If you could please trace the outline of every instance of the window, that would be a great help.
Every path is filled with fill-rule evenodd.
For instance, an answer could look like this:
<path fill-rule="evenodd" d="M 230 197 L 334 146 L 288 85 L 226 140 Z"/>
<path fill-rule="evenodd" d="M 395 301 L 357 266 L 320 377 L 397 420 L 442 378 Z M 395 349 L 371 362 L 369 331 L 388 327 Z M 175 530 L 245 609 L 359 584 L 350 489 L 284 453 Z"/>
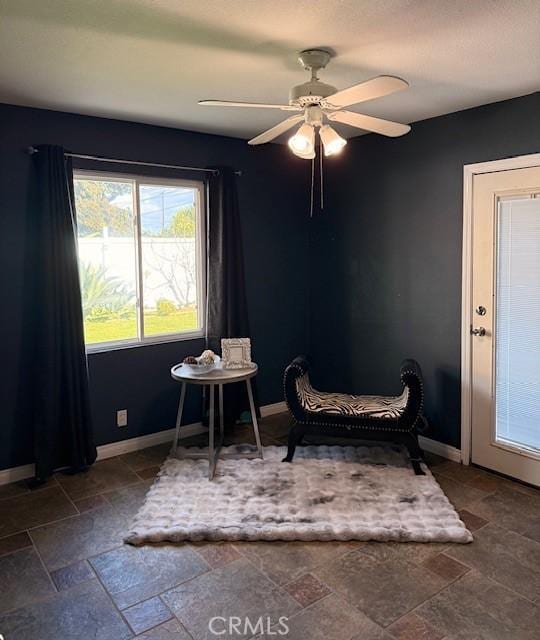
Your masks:
<path fill-rule="evenodd" d="M 205 265 L 204 260 L 204 188 L 201 182 L 153 179 L 123 175 L 76 172 L 74 176 L 75 203 L 78 229 L 78 250 L 86 348 L 93 350 L 202 336 L 204 332 Z"/>

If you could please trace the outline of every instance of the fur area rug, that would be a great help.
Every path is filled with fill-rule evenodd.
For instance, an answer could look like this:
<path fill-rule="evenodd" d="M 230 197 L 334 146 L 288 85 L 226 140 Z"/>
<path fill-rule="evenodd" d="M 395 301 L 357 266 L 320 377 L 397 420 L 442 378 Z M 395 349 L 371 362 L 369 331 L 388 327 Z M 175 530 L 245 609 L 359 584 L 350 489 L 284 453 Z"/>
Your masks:
<path fill-rule="evenodd" d="M 423 465 L 426 476 L 415 476 L 404 450 L 398 446 L 312 446 L 298 447 L 293 463 L 281 463 L 287 448 L 276 446 L 264 447 L 264 459 L 220 459 L 212 482 L 207 479 L 208 465 L 207 460 L 167 458 L 124 540 L 132 544 L 166 541 L 317 540 L 360 540 L 468 543 L 472 537 L 427 467 Z M 246 451 L 248 444 L 223 448 L 229 453 Z"/>

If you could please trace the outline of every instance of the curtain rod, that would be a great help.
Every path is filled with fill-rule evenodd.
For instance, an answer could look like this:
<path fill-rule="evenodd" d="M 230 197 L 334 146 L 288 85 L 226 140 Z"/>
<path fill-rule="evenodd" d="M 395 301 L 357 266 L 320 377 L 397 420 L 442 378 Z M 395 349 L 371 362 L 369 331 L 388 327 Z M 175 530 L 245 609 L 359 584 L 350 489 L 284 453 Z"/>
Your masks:
<path fill-rule="evenodd" d="M 127 164 L 179 170 L 205 172 L 211 173 L 216 175 L 220 172 L 215 169 L 193 167 L 147 162 L 141 161 L 125 160 L 112 158 L 108 158 L 100 156 L 71 153 L 66 152 L 64 155 L 67 157 L 113 163 L 123 164 Z M 35 147 L 31 146 L 27 148 L 27 154 L 32 155 L 40 151 Z M 240 176 L 242 175 L 242 171 L 238 170 L 234 170 L 235 175 Z"/>

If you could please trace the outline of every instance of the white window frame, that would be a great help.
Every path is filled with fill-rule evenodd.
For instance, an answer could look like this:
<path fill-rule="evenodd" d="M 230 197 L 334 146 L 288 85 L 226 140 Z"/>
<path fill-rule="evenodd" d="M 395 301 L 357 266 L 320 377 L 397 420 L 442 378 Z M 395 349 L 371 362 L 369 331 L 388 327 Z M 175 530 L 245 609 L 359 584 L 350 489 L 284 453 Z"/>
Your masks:
<path fill-rule="evenodd" d="M 136 174 L 82 170 L 74 170 L 73 175 L 74 180 L 80 179 L 115 182 L 123 182 L 130 181 L 133 185 L 133 201 L 136 265 L 135 263 L 137 304 L 137 328 L 138 334 L 136 338 L 96 343 L 86 344 L 86 352 L 93 353 L 158 344 L 204 338 L 206 334 L 206 298 L 207 294 L 206 277 L 206 189 L 204 181 L 149 177 Z M 144 300 L 142 264 L 142 243 L 139 192 L 139 185 L 158 185 L 184 187 L 196 190 L 197 194 L 196 219 L 196 250 L 197 272 L 196 295 L 197 315 L 199 327 L 194 331 L 179 332 L 145 337 L 144 332 Z"/>

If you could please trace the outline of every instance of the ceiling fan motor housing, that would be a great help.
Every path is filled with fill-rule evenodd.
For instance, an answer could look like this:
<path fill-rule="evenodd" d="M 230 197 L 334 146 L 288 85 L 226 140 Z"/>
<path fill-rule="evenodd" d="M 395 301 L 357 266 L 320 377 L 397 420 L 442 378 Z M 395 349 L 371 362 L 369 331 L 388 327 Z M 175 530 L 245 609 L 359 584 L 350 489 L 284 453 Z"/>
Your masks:
<path fill-rule="evenodd" d="M 333 86 L 322 82 L 318 80 L 312 80 L 295 86 L 290 90 L 289 101 L 290 105 L 296 105 L 302 107 L 308 106 L 313 104 L 317 104 L 323 99 L 337 92 L 337 89 Z"/>

